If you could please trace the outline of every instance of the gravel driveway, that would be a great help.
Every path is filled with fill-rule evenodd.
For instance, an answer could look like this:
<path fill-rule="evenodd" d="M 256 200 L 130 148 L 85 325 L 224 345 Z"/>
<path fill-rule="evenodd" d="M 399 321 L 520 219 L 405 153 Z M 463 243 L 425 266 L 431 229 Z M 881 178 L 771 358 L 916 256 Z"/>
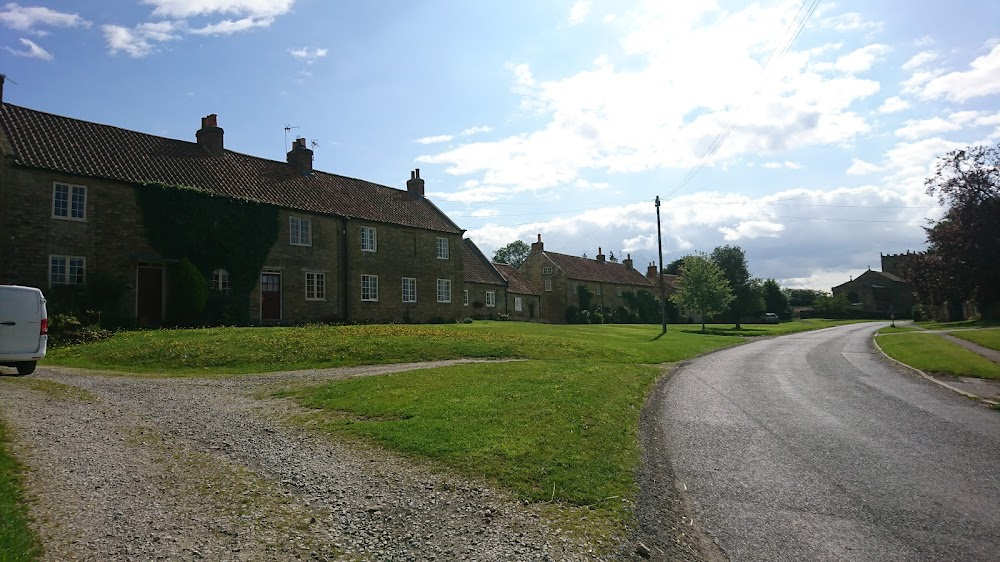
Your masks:
<path fill-rule="evenodd" d="M 306 371 L 217 379 L 171 379 L 112 376 L 44 366 L 27 378 L 0 377 L 0 414 L 13 435 L 12 451 L 26 466 L 26 488 L 33 524 L 45 547 L 44 560 L 586 560 L 600 559 L 586 543 L 555 527 L 533 507 L 480 483 L 449 475 L 382 450 L 343 445 L 282 419 L 303 411 L 288 401 L 256 399 L 254 395 L 276 385 L 387 373 L 456 363 L 431 363 Z M 624 541 L 606 559 L 633 556 Z"/>

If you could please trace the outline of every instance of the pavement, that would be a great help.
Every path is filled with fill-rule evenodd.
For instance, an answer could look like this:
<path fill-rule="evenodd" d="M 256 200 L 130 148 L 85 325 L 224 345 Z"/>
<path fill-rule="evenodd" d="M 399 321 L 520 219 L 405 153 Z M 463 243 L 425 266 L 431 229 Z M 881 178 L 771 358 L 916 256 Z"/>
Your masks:
<path fill-rule="evenodd" d="M 945 375 L 934 373 L 929 373 L 910 367 L 927 379 L 939 385 L 972 399 L 976 399 L 995 406 L 1000 406 L 1000 380 Z M 1000 364 L 1000 351 L 985 347 L 964 339 L 951 335 L 951 332 L 962 331 L 967 331 L 966 329 L 956 330 L 927 330 L 914 324 L 908 324 L 918 330 L 940 335 L 945 339 L 978 354 L 991 361 Z M 967 330 L 976 330 L 979 328 L 972 328 Z"/>

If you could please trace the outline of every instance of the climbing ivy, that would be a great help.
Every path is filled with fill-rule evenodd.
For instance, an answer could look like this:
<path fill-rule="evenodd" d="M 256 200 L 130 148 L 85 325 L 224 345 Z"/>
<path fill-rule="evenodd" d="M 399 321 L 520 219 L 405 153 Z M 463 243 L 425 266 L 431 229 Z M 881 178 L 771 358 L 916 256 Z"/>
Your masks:
<path fill-rule="evenodd" d="M 279 211 L 276 206 L 240 199 L 231 198 L 196 188 L 151 184 L 136 185 L 136 198 L 143 217 L 147 237 L 152 246 L 165 257 L 176 259 L 188 258 L 206 278 L 210 280 L 214 269 L 226 269 L 230 275 L 231 298 L 226 298 L 233 306 L 221 319 L 238 323 L 246 323 L 249 319 L 249 295 L 256 285 L 267 256 L 277 239 L 279 230 Z"/>

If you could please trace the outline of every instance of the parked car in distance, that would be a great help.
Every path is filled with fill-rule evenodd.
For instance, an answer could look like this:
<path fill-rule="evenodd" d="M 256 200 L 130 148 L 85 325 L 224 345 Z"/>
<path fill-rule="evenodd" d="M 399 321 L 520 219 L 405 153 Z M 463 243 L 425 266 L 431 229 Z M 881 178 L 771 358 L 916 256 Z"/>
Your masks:
<path fill-rule="evenodd" d="M 35 370 L 38 361 L 46 355 L 48 325 L 46 301 L 41 290 L 36 288 L 12 285 L 0 285 L 0 365 L 16 368 L 19 375 L 29 375 Z"/>
<path fill-rule="evenodd" d="M 780 320 L 777 314 L 768 312 L 764 314 L 761 318 L 761 322 L 767 324 L 779 324 Z"/>

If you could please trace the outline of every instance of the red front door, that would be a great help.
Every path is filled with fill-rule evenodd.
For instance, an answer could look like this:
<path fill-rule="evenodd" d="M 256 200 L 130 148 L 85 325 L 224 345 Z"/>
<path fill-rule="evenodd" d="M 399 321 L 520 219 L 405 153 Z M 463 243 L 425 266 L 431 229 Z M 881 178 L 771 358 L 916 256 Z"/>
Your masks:
<path fill-rule="evenodd" d="M 281 277 L 280 273 L 262 273 L 261 278 L 261 320 L 265 322 L 270 321 L 275 322 L 281 320 Z"/>
<path fill-rule="evenodd" d="M 163 265 L 139 265 L 137 269 L 137 312 L 136 321 L 138 327 L 159 327 L 162 322 L 163 300 Z"/>

